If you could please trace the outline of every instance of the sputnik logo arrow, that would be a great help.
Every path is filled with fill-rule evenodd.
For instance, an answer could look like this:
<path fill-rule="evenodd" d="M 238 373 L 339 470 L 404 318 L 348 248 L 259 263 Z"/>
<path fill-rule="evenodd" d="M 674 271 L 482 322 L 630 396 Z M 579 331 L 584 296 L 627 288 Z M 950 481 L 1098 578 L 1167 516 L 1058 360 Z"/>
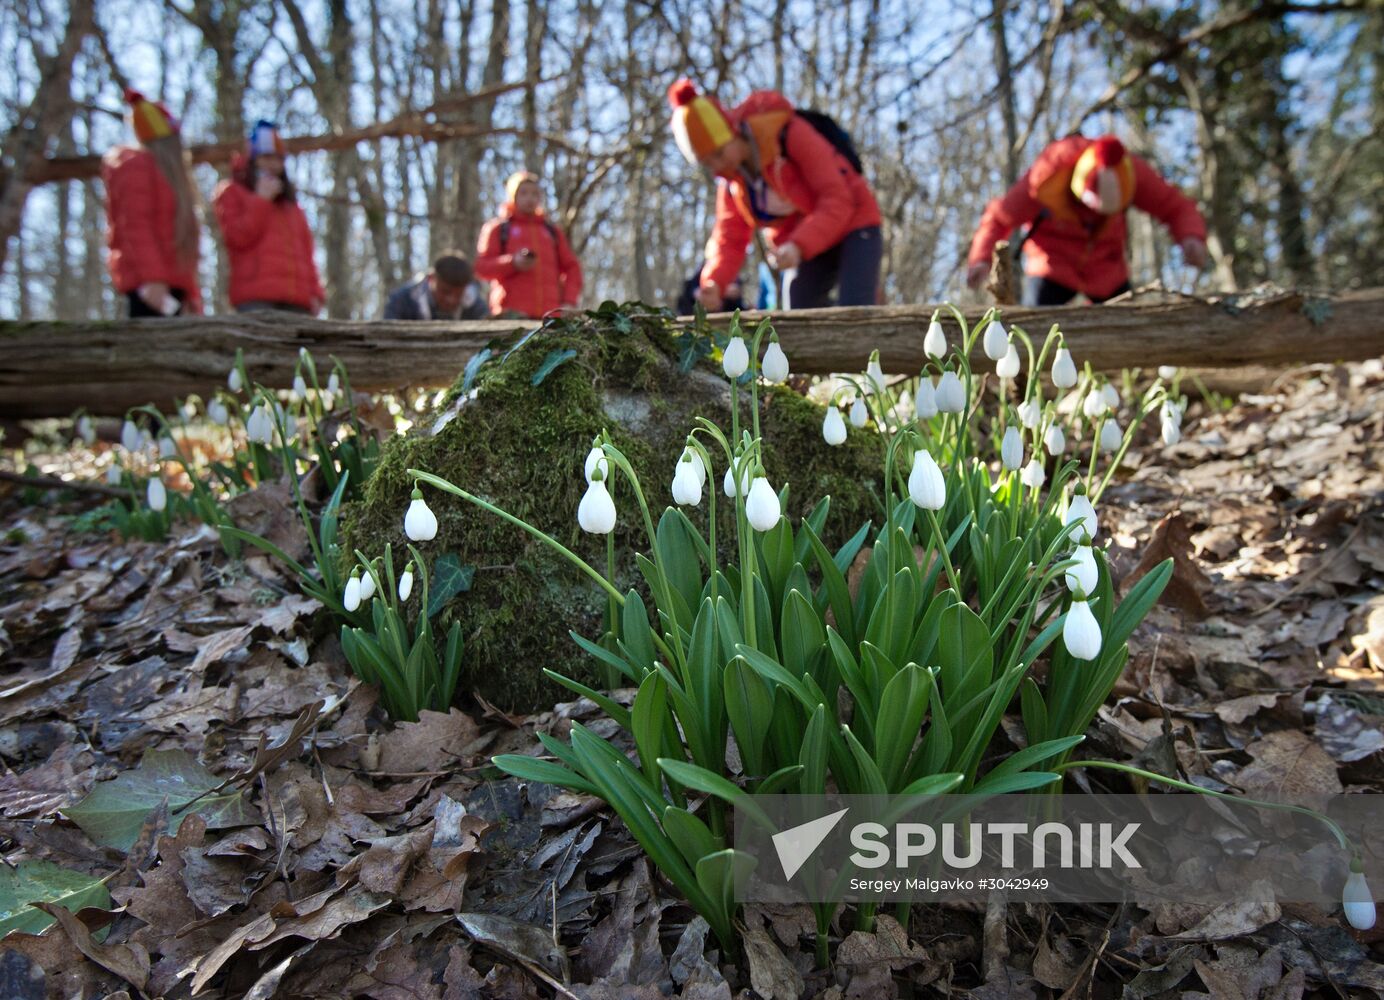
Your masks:
<path fill-rule="evenodd" d="M 850 809 L 846 808 L 836 812 L 775 834 L 772 838 L 786 880 L 790 880 Z"/>

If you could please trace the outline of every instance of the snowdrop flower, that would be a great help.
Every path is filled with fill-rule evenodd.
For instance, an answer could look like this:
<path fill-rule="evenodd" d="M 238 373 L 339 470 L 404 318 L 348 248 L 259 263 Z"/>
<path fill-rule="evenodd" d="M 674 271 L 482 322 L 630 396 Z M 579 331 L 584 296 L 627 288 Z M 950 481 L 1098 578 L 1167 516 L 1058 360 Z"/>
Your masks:
<path fill-rule="evenodd" d="M 1179 370 L 1177 366 L 1161 365 L 1157 369 L 1158 375 L 1166 381 L 1171 381 L 1175 379 Z"/>
<path fill-rule="evenodd" d="M 306 347 L 300 345 L 299 354 L 300 361 L 305 362 L 309 359 L 310 355 Z"/>
<path fill-rule="evenodd" d="M 167 504 L 167 494 L 166 489 L 161 479 L 156 477 L 149 480 L 147 488 L 147 501 L 150 508 L 157 512 L 165 511 Z"/>
<path fill-rule="evenodd" d="M 1102 398 L 1108 408 L 1113 411 L 1118 409 L 1121 404 L 1121 399 L 1118 391 L 1111 382 L 1107 382 L 1102 385 L 1101 392 Z"/>
<path fill-rule="evenodd" d="M 849 412 L 849 416 L 851 425 L 857 428 L 863 428 L 866 424 L 869 416 L 867 405 L 865 404 L 863 396 L 857 396 L 852 405 Z"/>
<path fill-rule="evenodd" d="M 704 486 L 707 478 L 707 471 L 700 454 L 697 450 L 689 445 L 684 450 L 678 461 L 686 459 L 692 464 L 699 486 Z"/>
<path fill-rule="evenodd" d="M 601 447 L 593 446 L 586 457 L 584 464 L 584 474 L 586 481 L 590 483 L 598 468 L 602 479 L 607 477 L 609 470 L 609 464 Z"/>
<path fill-rule="evenodd" d="M 598 477 L 591 480 L 578 508 L 578 522 L 583 531 L 594 534 L 609 534 L 614 528 L 616 521 L 616 510 L 603 478 Z"/>
<path fill-rule="evenodd" d="M 152 453 L 157 451 L 155 441 L 151 433 L 146 429 L 140 429 L 140 450 L 148 451 Z"/>
<path fill-rule="evenodd" d="M 410 561 L 406 567 L 398 582 L 398 597 L 401 602 L 406 602 L 411 594 L 414 582 L 413 565 Z"/>
<path fill-rule="evenodd" d="M 926 420 L 935 417 L 939 410 L 934 385 L 930 377 L 923 375 L 920 379 L 919 386 L 915 400 L 915 418 Z"/>
<path fill-rule="evenodd" d="M 229 419 L 229 411 L 225 404 L 219 399 L 214 398 L 207 406 L 207 416 L 215 425 L 225 426 Z"/>
<path fill-rule="evenodd" d="M 340 381 L 337 372 L 334 371 L 330 373 L 327 383 L 326 391 L 333 396 L 340 395 Z"/>
<path fill-rule="evenodd" d="M 1162 420 L 1160 426 L 1160 430 L 1161 438 L 1165 446 L 1171 447 L 1179 443 L 1181 434 L 1181 428 L 1174 421 Z"/>
<path fill-rule="evenodd" d="M 306 399 L 308 393 L 305 378 L 300 374 L 296 374 L 294 378 L 291 393 L 292 400 L 301 401 Z"/>
<path fill-rule="evenodd" d="M 76 424 L 76 434 L 83 442 L 89 445 L 95 441 L 96 433 L 90 417 L 86 415 L 82 415 L 78 420 Z"/>
<path fill-rule="evenodd" d="M 998 361 L 1004 358 L 1010 345 L 1008 334 L 999 319 L 992 319 L 986 328 L 983 339 L 984 352 L 991 361 Z"/>
<path fill-rule="evenodd" d="M 1027 487 L 1035 490 L 1041 488 L 1046 478 L 1044 466 L 1037 458 L 1032 458 L 1023 468 L 1020 473 L 1020 480 Z"/>
<path fill-rule="evenodd" d="M 1183 419 L 1183 413 L 1181 407 L 1171 400 L 1165 399 L 1161 405 L 1160 414 L 1160 419 L 1164 421 L 1169 421 L 1175 423 L 1180 429 Z"/>
<path fill-rule="evenodd" d="M 1055 386 L 1062 389 L 1068 389 L 1076 385 L 1078 380 L 1077 371 L 1069 351 L 1064 347 L 1057 350 L 1055 354 L 1051 372 L 1052 380 Z"/>
<path fill-rule="evenodd" d="M 671 492 L 675 503 L 687 506 L 696 506 L 700 503 L 703 485 L 692 460 L 685 456 L 679 461 L 672 481 Z"/>
<path fill-rule="evenodd" d="M 1097 389 L 1091 389 L 1086 395 L 1083 401 L 1083 412 L 1086 417 L 1092 420 L 1099 418 L 1107 408 L 1107 403 L 1102 392 Z"/>
<path fill-rule="evenodd" d="M 823 423 L 823 438 L 829 446 L 838 446 L 846 441 L 847 435 L 846 425 L 838 407 L 835 404 L 828 406 Z"/>
<path fill-rule="evenodd" d="M 177 454 L 177 448 L 175 443 L 171 437 L 167 436 L 161 436 L 158 441 L 159 457 L 160 461 L 174 458 Z"/>
<path fill-rule="evenodd" d="M 947 344 L 942 326 L 934 316 L 930 323 L 924 339 L 923 347 L 926 355 L 935 359 L 941 359 L 947 355 Z"/>
<path fill-rule="evenodd" d="M 133 422 L 127 419 L 123 422 L 121 433 L 121 445 L 127 451 L 133 453 L 139 451 L 142 443 L 139 430 Z"/>
<path fill-rule="evenodd" d="M 437 518 L 425 502 L 420 488 L 416 485 L 411 494 L 411 501 L 406 513 L 404 524 L 405 534 L 412 542 L 429 541 L 436 537 L 438 526 Z"/>
<path fill-rule="evenodd" d="M 1019 354 L 1014 344 L 1010 343 L 1006 352 L 996 365 L 996 373 L 999 378 L 1012 379 L 1018 376 L 1021 367 Z"/>
<path fill-rule="evenodd" d="M 291 414 L 281 412 L 280 416 L 282 417 L 285 435 L 288 438 L 293 438 L 296 434 L 298 430 L 298 420 Z"/>
<path fill-rule="evenodd" d="M 746 517 L 753 529 L 760 532 L 768 531 L 778 523 L 781 513 L 779 500 L 764 475 L 760 474 L 755 477 L 748 492 L 745 507 Z"/>
<path fill-rule="evenodd" d="M 355 612 L 361 604 L 361 582 L 358 570 L 353 572 L 345 587 L 343 597 L 343 606 L 347 612 Z"/>
<path fill-rule="evenodd" d="M 1099 625 L 1084 598 L 1073 601 L 1067 613 L 1063 629 L 1064 644 L 1069 654 L 1080 660 L 1093 660 L 1100 655 L 1102 640 Z"/>
<path fill-rule="evenodd" d="M 731 379 L 738 379 L 747 370 L 749 363 L 749 356 L 747 346 L 742 336 L 733 337 L 724 350 L 722 364 L 724 373 Z"/>
<path fill-rule="evenodd" d="M 1088 541 L 1097 537 L 1098 523 L 1096 513 L 1083 488 L 1078 486 L 1077 491 L 1071 498 L 1064 521 L 1064 526 L 1077 522 L 1081 524 L 1073 531 L 1073 536 L 1079 538 L 1085 535 Z"/>
<path fill-rule="evenodd" d="M 246 423 L 246 433 L 250 441 L 267 445 L 272 443 L 274 426 L 272 417 L 267 409 L 262 405 L 258 405 L 252 411 Z"/>
<path fill-rule="evenodd" d="M 232 393 L 238 393 L 243 387 L 243 378 L 239 366 L 235 366 L 230 371 L 227 378 L 227 386 Z"/>
<path fill-rule="evenodd" d="M 1004 468 L 1011 471 L 1019 468 L 1023 459 L 1023 446 L 1021 436 L 1017 427 L 1010 425 L 1005 431 L 1001 445 L 1001 461 Z"/>
<path fill-rule="evenodd" d="M 360 580 L 360 599 L 362 602 L 367 601 L 374 596 L 376 589 L 374 577 L 367 567 Z"/>
<path fill-rule="evenodd" d="M 1099 439 L 1099 449 L 1104 452 L 1114 452 L 1119 448 L 1123 440 L 1123 433 L 1117 421 L 1113 417 L 1105 420 L 1102 424 Z"/>
<path fill-rule="evenodd" d="M 109 485 L 116 486 L 121 484 L 123 477 L 123 471 L 119 465 L 112 465 L 108 467 L 106 474 L 106 480 Z"/>
<path fill-rule="evenodd" d="M 920 448 L 915 454 L 908 482 L 909 497 L 917 507 L 927 510 L 940 510 L 946 503 L 945 478 L 929 451 Z"/>
<path fill-rule="evenodd" d="M 789 376 L 789 364 L 785 353 L 777 340 L 772 340 L 766 350 L 761 365 L 761 373 L 771 383 L 784 383 Z"/>
<path fill-rule="evenodd" d="M 728 498 L 734 499 L 736 495 L 736 486 L 732 467 L 729 466 L 723 479 L 723 493 Z M 741 485 L 743 490 L 747 495 L 750 486 L 751 472 L 746 462 L 746 467 L 741 469 Z"/>
<path fill-rule="evenodd" d="M 1028 429 L 1036 428 L 1041 417 L 1041 407 L 1036 399 L 1028 399 L 1017 408 L 1017 414 L 1022 426 Z"/>
<path fill-rule="evenodd" d="M 1069 558 L 1074 559 L 1076 563 L 1065 571 L 1065 584 L 1072 593 L 1090 594 L 1094 592 L 1098 582 L 1098 569 L 1089 539 L 1084 539 L 1072 552 Z"/>
<path fill-rule="evenodd" d="M 1344 913 L 1350 925 L 1357 930 L 1370 930 L 1376 922 L 1376 909 L 1372 894 L 1362 870 L 1356 870 L 1357 862 L 1352 864 L 1352 871 L 1345 883 L 1342 896 Z"/>
<path fill-rule="evenodd" d="M 878 350 L 872 352 L 867 364 L 865 393 L 878 393 L 883 391 L 885 386 L 885 378 L 879 358 Z"/>
<path fill-rule="evenodd" d="M 966 399 L 965 390 L 959 378 L 955 372 L 949 370 L 942 373 L 936 388 L 936 399 L 938 410 L 944 413 L 960 413 L 964 411 Z"/>
<path fill-rule="evenodd" d="M 1047 430 L 1044 435 L 1044 445 L 1050 455 L 1055 456 L 1064 453 L 1066 446 L 1065 434 L 1060 426 L 1054 423 Z"/>

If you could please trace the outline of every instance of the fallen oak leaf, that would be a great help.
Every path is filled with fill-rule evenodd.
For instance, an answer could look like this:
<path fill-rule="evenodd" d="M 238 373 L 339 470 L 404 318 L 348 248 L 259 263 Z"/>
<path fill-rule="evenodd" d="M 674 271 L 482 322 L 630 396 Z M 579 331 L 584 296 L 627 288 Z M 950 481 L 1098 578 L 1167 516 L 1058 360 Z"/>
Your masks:
<path fill-rule="evenodd" d="M 541 967 L 565 982 L 570 981 L 570 965 L 566 951 L 554 942 L 550 933 L 542 928 L 495 914 L 472 912 L 458 913 L 456 919 L 461 926 L 476 942 L 509 957 Z"/>
<path fill-rule="evenodd" d="M 45 902 L 33 904 L 48 913 L 59 923 L 75 947 L 88 959 L 118 976 L 138 989 L 143 989 L 148 981 L 150 962 L 148 953 L 138 943 L 105 945 L 96 943 L 85 925 L 73 914 L 61 906 Z"/>
<path fill-rule="evenodd" d="M 238 784 L 247 789 L 252 782 L 262 774 L 276 767 L 285 760 L 298 754 L 300 741 L 317 725 L 326 702 L 320 699 L 304 707 L 296 719 L 289 733 L 278 743 L 267 747 L 267 737 L 262 733 L 251 761 L 245 768 L 226 779 L 217 787 L 218 791 L 232 784 Z"/>
<path fill-rule="evenodd" d="M 1159 600 L 1161 604 L 1171 605 L 1198 619 L 1207 618 L 1209 611 L 1202 596 L 1211 585 L 1211 581 L 1196 562 L 1190 529 L 1181 510 L 1174 510 L 1162 518 L 1156 526 L 1139 562 L 1121 584 L 1126 591 L 1169 557 L 1173 560 L 1173 573 Z"/>

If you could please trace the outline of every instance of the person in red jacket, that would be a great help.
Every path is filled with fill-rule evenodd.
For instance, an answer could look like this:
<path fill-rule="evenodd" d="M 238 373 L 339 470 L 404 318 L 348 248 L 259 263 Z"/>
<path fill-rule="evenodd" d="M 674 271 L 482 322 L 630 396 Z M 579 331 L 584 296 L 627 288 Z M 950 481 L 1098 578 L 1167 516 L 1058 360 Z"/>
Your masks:
<path fill-rule="evenodd" d="M 108 266 L 115 288 L 127 298 L 130 317 L 164 316 L 201 312 L 202 301 L 197 275 L 200 232 L 196 214 L 196 197 L 184 157 L 178 122 L 163 104 L 151 102 L 137 91 L 127 90 L 125 96 L 131 107 L 131 123 L 139 146 L 118 146 L 102 157 L 101 174 L 106 191 Z"/>
<path fill-rule="evenodd" d="M 491 313 L 496 316 L 510 315 L 538 319 L 558 310 L 576 307 L 582 287 L 582 270 L 563 230 L 549 219 L 541 206 L 542 194 L 537 175 L 521 170 L 506 181 L 507 201 L 502 205 L 499 215 L 485 224 L 480 233 L 474 271 L 477 276 L 491 282 L 489 298 Z"/>
<path fill-rule="evenodd" d="M 294 189 L 285 172 L 285 149 L 281 138 L 271 122 L 260 120 L 252 130 L 245 152 L 232 163 L 232 177 L 219 185 L 212 201 L 228 252 L 230 273 L 229 298 L 238 312 L 274 309 L 310 314 L 319 312 L 325 299 L 314 257 L 314 242 L 304 212 L 296 201 Z"/>
<path fill-rule="evenodd" d="M 837 305 L 874 305 L 882 256 L 881 216 L 870 186 L 846 154 L 776 91 L 756 91 L 737 107 L 727 110 L 713 97 L 699 93 L 691 80 L 680 79 L 669 88 L 673 133 L 688 163 L 704 167 L 718 179 L 715 220 L 700 278 L 699 300 L 710 312 L 720 309 L 725 290 L 738 275 L 757 227 L 769 231 L 771 264 L 785 272 L 783 298 L 786 309 L 828 306 L 831 289 L 838 288 Z"/>
<path fill-rule="evenodd" d="M 990 201 L 973 238 L 968 259 L 967 284 L 973 289 L 981 287 L 989 273 L 994 245 L 1022 225 L 1030 226 L 1023 247 L 1025 281 L 1024 298 L 1027 305 L 1062 305 L 1080 293 L 1099 303 L 1130 289 L 1125 253 L 1127 238 L 1125 210 L 1132 205 L 1155 217 L 1169 229 L 1188 264 L 1199 268 L 1206 263 L 1205 223 L 1194 202 L 1164 180 L 1145 160 L 1127 152 L 1117 138 L 1107 135 L 1094 140 L 1074 134 L 1048 145 L 1025 175 L 1002 197 Z"/>

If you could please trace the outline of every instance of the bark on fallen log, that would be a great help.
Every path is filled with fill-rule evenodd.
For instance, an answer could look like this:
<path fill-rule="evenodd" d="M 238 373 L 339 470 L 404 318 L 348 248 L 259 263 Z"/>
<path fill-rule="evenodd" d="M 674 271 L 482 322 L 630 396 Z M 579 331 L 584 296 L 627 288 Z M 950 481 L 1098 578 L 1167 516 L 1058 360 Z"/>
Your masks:
<path fill-rule="evenodd" d="M 373 391 L 450 384 L 474 352 L 493 340 L 524 329 L 513 321 L 407 322 L 322 320 L 293 315 L 260 313 L 171 320 L 129 320 L 93 323 L 0 323 L 0 416 L 13 419 L 68 415 L 80 407 L 97 414 L 119 414 L 131 406 L 151 402 L 167 407 L 175 397 L 209 393 L 223 384 L 236 350 L 242 349 L 252 378 L 270 386 L 289 387 L 300 347 L 307 347 L 320 362 L 334 355 L 346 364 L 354 388 Z M 1236 307 L 1197 300 L 1121 305 L 1004 309 L 1004 321 L 1039 340 L 1058 322 L 1075 359 L 1107 371 L 1164 364 L 1193 368 L 1269 367 L 1364 359 L 1384 355 L 1384 287 L 1310 301 L 1295 293 Z M 923 364 L 922 340 L 933 305 L 830 309 L 774 314 L 775 326 L 796 373 L 862 370 L 872 349 L 879 348 L 886 372 L 916 372 Z M 993 370 L 977 346 L 974 361 L 979 371 Z M 956 343 L 956 326 L 943 314 L 950 341 Z M 966 309 L 970 323 L 984 310 Z M 758 314 L 743 317 L 751 327 Z"/>

